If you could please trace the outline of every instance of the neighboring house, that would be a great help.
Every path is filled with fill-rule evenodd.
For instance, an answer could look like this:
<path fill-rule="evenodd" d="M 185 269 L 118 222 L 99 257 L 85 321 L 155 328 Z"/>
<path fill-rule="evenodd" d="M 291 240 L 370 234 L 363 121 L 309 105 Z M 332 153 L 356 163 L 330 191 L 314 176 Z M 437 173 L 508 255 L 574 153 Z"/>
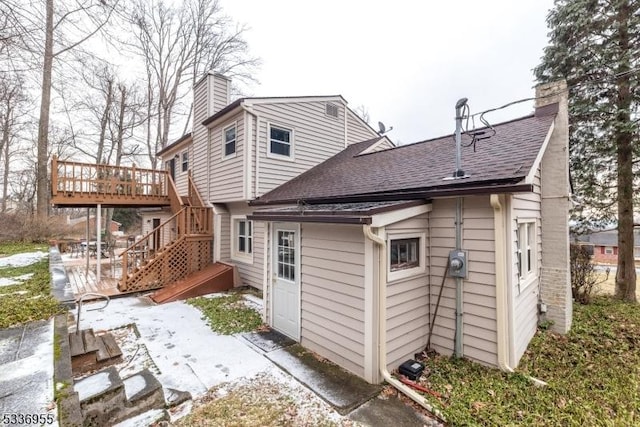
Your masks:
<path fill-rule="evenodd" d="M 575 241 L 579 244 L 590 247 L 593 258 L 593 262 L 600 264 L 617 264 L 618 260 L 618 240 L 617 229 L 610 230 L 592 231 L 585 234 L 574 236 Z M 640 262 L 640 230 L 634 230 L 634 256 L 636 263 Z"/>
<path fill-rule="evenodd" d="M 260 237 L 253 240 L 261 255 L 254 254 L 249 284 L 258 283 L 264 294 L 265 319 L 271 326 L 346 369 L 373 383 L 382 381 L 381 371 L 391 370 L 424 349 L 433 326 L 432 347 L 444 355 L 453 353 L 455 336 L 460 337 L 460 354 L 479 363 L 507 368 L 516 367 L 541 319 L 551 320 L 556 331 L 567 332 L 573 315 L 569 271 L 569 201 L 567 92 L 564 83 L 539 86 L 535 114 L 493 126 L 496 134 L 471 146 L 469 135 L 464 135 L 461 167 L 469 176 L 453 180 L 455 145 L 451 136 L 380 151 L 378 136 L 353 145 L 345 137 L 345 150 L 291 180 L 292 174 L 281 177 L 286 183 L 274 189 L 276 182 L 263 178 L 267 171 L 276 174 L 266 143 L 239 153 L 232 168 L 247 171 L 225 187 L 228 178 L 215 182 L 224 162 L 220 149 L 226 126 L 243 123 L 264 142 L 270 126 L 289 130 L 295 125 L 263 116 L 270 111 L 258 102 L 244 108 L 237 104 L 205 123 L 217 125 L 212 135 L 211 155 L 196 156 L 211 159 L 210 167 L 201 163 L 198 167 L 210 175 L 209 199 L 221 198 L 227 205 L 217 213 L 218 236 L 228 236 L 227 224 L 236 211 L 250 215 L 232 224 L 242 230 L 259 230 Z M 460 285 L 462 311 L 456 316 L 456 286 L 453 278 L 442 279 L 455 241 L 457 203 L 461 203 L 461 247 L 466 253 L 466 274 Z M 243 201 L 256 196 L 255 211 L 250 214 Z M 271 133 L 271 144 L 284 144 L 281 132 Z M 221 249 L 234 259 L 239 247 Z M 255 150 L 261 154 L 257 165 L 252 161 Z M 302 147 L 296 147 L 296 162 L 301 156 Z M 440 284 L 445 284 L 438 307 Z M 311 129 L 313 135 L 322 130 L 323 126 Z M 461 328 L 456 331 L 456 317 L 460 318 Z M 331 102 L 343 107 L 339 98 Z"/>
<path fill-rule="evenodd" d="M 349 108 L 341 96 L 315 96 L 243 98 L 230 103 L 230 80 L 221 75 L 210 73 L 194 85 L 194 124 L 191 132 L 160 151 L 158 155 L 174 180 L 178 193 L 184 197 L 188 192 L 189 176 L 208 207 L 212 205 L 214 212 L 214 236 L 213 261 L 222 261 L 236 265 L 243 284 L 259 289 L 263 288 L 265 267 L 264 248 L 266 238 L 263 223 L 248 221 L 247 216 L 253 211 L 248 202 L 295 177 L 341 151 L 349 145 L 376 137 L 379 135 Z M 171 216 L 171 210 L 167 208 L 147 208 L 143 210 L 143 234 L 147 234 Z M 382 137 L 373 149 L 386 149 L 395 146 L 388 138 Z"/>

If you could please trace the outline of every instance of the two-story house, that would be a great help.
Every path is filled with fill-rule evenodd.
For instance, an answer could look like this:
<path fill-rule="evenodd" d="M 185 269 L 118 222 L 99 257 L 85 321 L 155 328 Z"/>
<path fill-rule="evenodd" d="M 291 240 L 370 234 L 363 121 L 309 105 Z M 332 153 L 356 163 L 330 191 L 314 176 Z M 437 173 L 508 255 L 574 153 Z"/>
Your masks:
<path fill-rule="evenodd" d="M 352 144 L 376 138 L 375 149 L 385 149 L 395 146 L 388 138 L 382 137 L 350 109 L 342 96 L 258 97 L 242 98 L 230 103 L 230 80 L 220 74 L 209 73 L 194 85 L 194 118 L 192 131 L 157 153 L 174 181 L 178 193 L 183 196 L 187 195 L 189 175 L 206 205 L 213 207 L 214 241 L 212 262 L 222 261 L 236 266 L 242 283 L 261 290 L 266 279 L 264 222 L 252 222 L 246 218 L 253 211 L 248 202 L 270 191 L 336 154 Z M 143 215 L 143 235 L 151 231 L 172 215 L 167 208 L 145 211 Z"/>

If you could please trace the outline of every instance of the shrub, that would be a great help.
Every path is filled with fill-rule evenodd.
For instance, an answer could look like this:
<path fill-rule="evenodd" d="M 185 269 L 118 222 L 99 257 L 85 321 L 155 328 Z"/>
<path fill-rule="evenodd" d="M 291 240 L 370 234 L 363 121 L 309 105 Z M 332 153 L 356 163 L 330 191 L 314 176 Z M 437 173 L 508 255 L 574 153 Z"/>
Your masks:
<path fill-rule="evenodd" d="M 572 293 L 574 300 L 583 304 L 589 304 L 592 294 L 598 284 L 602 282 L 598 277 L 595 271 L 594 266 L 591 262 L 591 255 L 589 250 L 586 246 L 575 244 L 571 244 L 570 249 L 570 266 Z"/>

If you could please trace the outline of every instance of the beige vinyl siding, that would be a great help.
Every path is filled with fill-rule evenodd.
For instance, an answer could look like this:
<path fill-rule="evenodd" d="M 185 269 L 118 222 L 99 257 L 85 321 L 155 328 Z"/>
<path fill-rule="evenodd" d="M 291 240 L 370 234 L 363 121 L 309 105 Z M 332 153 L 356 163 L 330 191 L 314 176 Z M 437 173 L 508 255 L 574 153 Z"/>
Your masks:
<path fill-rule="evenodd" d="M 301 228 L 301 344 L 313 351 L 360 376 L 364 376 L 364 238 L 361 227 L 349 225 L 335 225 L 302 223 Z"/>
<path fill-rule="evenodd" d="M 468 275 L 463 284 L 464 335 L 463 348 L 465 357 L 490 365 L 497 365 L 495 285 L 495 251 L 493 213 L 488 196 L 465 197 L 463 201 L 463 249 L 468 252 Z M 435 199 L 430 217 L 431 261 L 431 314 L 435 308 L 439 290 L 450 250 L 455 249 L 455 199 Z M 452 354 L 454 346 L 455 320 L 455 280 L 447 276 L 433 334 L 432 344 L 441 354 Z"/>
<path fill-rule="evenodd" d="M 334 102 L 338 107 L 338 119 L 325 115 L 325 108 L 326 102 L 316 101 L 300 102 L 264 104 L 255 104 L 254 109 L 261 117 L 258 130 L 259 144 L 259 181 L 258 196 L 263 194 L 286 182 L 344 149 L 344 105 Z M 278 158 L 268 157 L 269 143 L 269 124 L 289 129 L 293 132 L 292 152 L 294 161 Z"/>
<path fill-rule="evenodd" d="M 229 80 L 219 75 L 211 75 L 211 73 L 208 77 L 210 80 L 210 85 L 213 85 L 213 107 L 209 114 L 212 115 L 226 107 L 230 102 L 229 96 L 230 82 Z"/>
<path fill-rule="evenodd" d="M 536 270 L 538 272 L 542 262 L 541 207 L 540 176 L 540 169 L 537 169 L 534 179 L 534 191 L 530 193 L 515 194 L 511 199 L 511 282 L 511 294 L 513 298 L 513 310 L 512 314 L 513 320 L 512 339 L 514 343 L 514 351 L 512 364 L 516 366 L 536 331 L 538 319 L 537 305 L 539 297 L 539 277 L 525 288 L 519 289 L 519 281 L 517 263 L 517 236 L 516 231 L 518 218 L 524 218 L 528 219 L 535 218 L 537 223 L 536 234 L 537 249 L 536 254 L 537 261 Z"/>
<path fill-rule="evenodd" d="M 190 159 L 192 174 L 195 184 L 202 197 L 206 200 L 211 200 L 208 191 L 208 182 L 209 178 L 207 165 L 209 149 L 208 147 L 209 141 L 209 133 L 207 128 L 201 124 L 208 117 L 207 95 L 208 79 L 202 79 L 194 88 L 194 116 L 192 130 L 192 159 Z"/>
<path fill-rule="evenodd" d="M 420 256 L 424 257 L 425 271 L 408 278 L 388 282 L 386 291 L 387 295 L 387 370 L 392 371 L 416 353 L 424 350 L 427 341 L 429 320 L 429 281 L 428 214 L 418 216 L 390 225 L 386 227 L 388 245 L 394 234 L 425 234 L 420 249 Z"/>
<path fill-rule="evenodd" d="M 179 195 L 188 195 L 188 171 L 194 169 L 192 168 L 193 152 L 193 143 L 189 143 L 185 145 L 181 144 L 179 148 L 168 151 L 163 154 L 161 158 L 163 169 L 165 166 L 165 162 L 175 158 L 175 179 L 174 184 Z M 182 172 L 182 154 L 186 151 L 188 152 L 189 170 Z"/>
<path fill-rule="evenodd" d="M 241 201 L 244 197 L 243 187 L 244 171 L 244 151 L 245 147 L 244 138 L 244 114 L 241 112 L 210 130 L 211 157 L 210 182 L 211 200 L 216 203 L 222 203 L 234 201 Z M 234 125 L 236 126 L 236 149 L 235 156 L 222 158 L 224 129 Z"/>
<path fill-rule="evenodd" d="M 380 136 L 372 129 L 360 118 L 352 111 L 349 108 L 347 111 L 347 145 L 349 145 L 360 142 L 372 139 Z"/>
<path fill-rule="evenodd" d="M 234 237 L 232 232 L 232 228 L 231 220 L 234 215 L 240 215 L 244 216 L 248 215 L 253 211 L 244 203 L 228 204 L 229 213 L 227 217 L 228 239 L 228 248 L 226 251 L 229 257 L 221 259 L 237 266 L 243 285 L 251 286 L 259 290 L 263 290 L 263 265 L 265 258 L 264 237 L 265 223 L 262 221 L 253 221 L 252 249 L 253 253 L 253 262 L 244 262 L 239 259 L 233 259 L 231 255 L 231 241 Z"/>
<path fill-rule="evenodd" d="M 228 212 L 221 212 L 215 217 L 220 219 L 220 231 L 219 236 L 214 236 L 216 243 L 220 248 L 220 261 L 230 261 L 230 216 Z"/>

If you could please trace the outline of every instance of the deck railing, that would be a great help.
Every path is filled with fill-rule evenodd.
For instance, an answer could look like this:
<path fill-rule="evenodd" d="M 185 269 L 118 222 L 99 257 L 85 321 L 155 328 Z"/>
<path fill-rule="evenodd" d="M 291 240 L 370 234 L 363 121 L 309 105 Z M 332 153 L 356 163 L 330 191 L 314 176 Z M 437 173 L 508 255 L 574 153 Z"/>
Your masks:
<path fill-rule="evenodd" d="M 187 251 L 181 252 L 173 249 L 171 257 L 165 256 L 164 252 L 177 246 L 177 242 L 193 236 L 197 240 L 210 241 L 213 232 L 212 217 L 210 208 L 185 206 L 177 213 L 127 248 L 122 254 L 123 272 L 119 287 L 120 291 L 136 291 L 165 286 L 164 279 L 156 278 L 152 280 L 137 272 L 145 269 L 149 270 L 154 277 L 161 271 L 166 271 L 180 267 L 180 278 L 196 271 L 189 266 L 194 265 L 190 260 L 194 257 L 206 259 L 206 254 L 193 254 Z M 196 264 L 200 269 L 203 261 L 199 260 Z M 152 266 L 152 264 L 163 264 L 160 266 Z M 172 272 L 172 277 L 176 275 Z"/>
<path fill-rule="evenodd" d="M 52 160 L 51 187 L 52 197 L 60 196 L 71 197 L 76 196 L 80 197 L 88 195 L 101 196 L 109 198 L 126 197 L 135 198 L 154 197 L 168 197 L 168 171 L 139 168 L 135 165 L 129 166 L 118 166 L 102 164 L 95 164 L 58 160 L 55 156 Z"/>

